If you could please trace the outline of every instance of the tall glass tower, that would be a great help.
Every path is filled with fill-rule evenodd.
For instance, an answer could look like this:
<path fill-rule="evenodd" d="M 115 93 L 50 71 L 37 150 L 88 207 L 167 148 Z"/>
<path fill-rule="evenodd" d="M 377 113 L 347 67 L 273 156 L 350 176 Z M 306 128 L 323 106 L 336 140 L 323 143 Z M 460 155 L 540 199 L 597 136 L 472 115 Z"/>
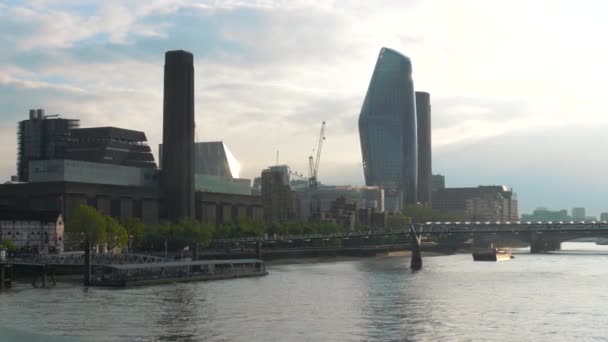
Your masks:
<path fill-rule="evenodd" d="M 387 48 L 381 48 L 359 118 L 359 129 L 365 179 L 368 186 L 379 186 L 385 189 L 385 205 L 387 210 L 400 210 L 407 204 L 415 204 L 417 200 L 417 174 L 418 170 L 417 145 L 417 126 L 415 93 L 411 76 L 412 68 L 410 59 L 397 51 Z"/>

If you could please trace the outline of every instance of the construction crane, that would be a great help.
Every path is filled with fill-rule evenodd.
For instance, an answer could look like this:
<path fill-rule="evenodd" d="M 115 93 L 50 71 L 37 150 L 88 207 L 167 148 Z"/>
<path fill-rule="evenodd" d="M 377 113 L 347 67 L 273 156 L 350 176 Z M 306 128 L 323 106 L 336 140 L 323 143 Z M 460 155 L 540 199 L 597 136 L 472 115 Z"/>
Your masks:
<path fill-rule="evenodd" d="M 315 150 L 313 148 L 313 153 L 309 157 L 309 187 L 314 189 L 319 185 L 318 178 L 318 174 L 320 161 L 323 142 L 325 139 L 325 121 L 323 121 L 321 127 L 318 144 L 316 150 L 317 154 L 316 155 L 316 160 L 313 156 Z"/>

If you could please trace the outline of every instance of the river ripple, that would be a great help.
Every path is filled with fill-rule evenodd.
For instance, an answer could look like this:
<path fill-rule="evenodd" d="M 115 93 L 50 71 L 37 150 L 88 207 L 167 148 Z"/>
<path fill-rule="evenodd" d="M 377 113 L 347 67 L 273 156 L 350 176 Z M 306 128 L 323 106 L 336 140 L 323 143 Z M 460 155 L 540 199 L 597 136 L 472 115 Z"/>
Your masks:
<path fill-rule="evenodd" d="M 456 255 L 424 258 L 424 270 L 414 273 L 408 271 L 409 259 L 401 257 L 369 258 L 346 261 L 268 266 L 268 277 L 119 289 L 83 288 L 66 282 L 53 289 L 32 289 L 28 284 L 19 284 L 13 290 L 0 293 L 0 340 L 55 341 L 401 341 L 485 341 L 490 339 L 528 341 L 605 341 L 608 315 L 604 307 L 608 301 L 608 248 L 585 243 L 566 243 L 562 252 L 545 255 L 516 254 L 516 258 L 508 262 L 492 263 L 473 262 L 470 255 Z"/>

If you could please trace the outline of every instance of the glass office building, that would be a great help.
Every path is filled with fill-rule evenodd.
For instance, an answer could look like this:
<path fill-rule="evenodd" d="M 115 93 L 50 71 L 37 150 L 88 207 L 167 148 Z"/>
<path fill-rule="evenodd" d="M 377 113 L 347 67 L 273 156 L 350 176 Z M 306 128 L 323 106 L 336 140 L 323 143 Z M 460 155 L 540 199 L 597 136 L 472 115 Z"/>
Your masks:
<path fill-rule="evenodd" d="M 385 189 L 385 205 L 387 210 L 400 210 L 407 204 L 413 204 L 417 202 L 417 174 L 418 170 L 417 145 L 417 127 L 415 93 L 411 76 L 412 68 L 409 58 L 394 50 L 387 48 L 381 48 L 377 61 L 363 105 L 359 119 L 359 128 L 365 178 L 367 186 L 379 186 Z"/>
<path fill-rule="evenodd" d="M 62 159 L 52 159 L 48 160 L 34 160 L 29 162 L 29 182 L 35 183 L 42 182 L 70 182 L 113 185 L 128 186 L 156 186 L 158 182 L 158 170 L 151 168 L 136 167 L 119 165 L 107 163 L 100 163 Z"/>

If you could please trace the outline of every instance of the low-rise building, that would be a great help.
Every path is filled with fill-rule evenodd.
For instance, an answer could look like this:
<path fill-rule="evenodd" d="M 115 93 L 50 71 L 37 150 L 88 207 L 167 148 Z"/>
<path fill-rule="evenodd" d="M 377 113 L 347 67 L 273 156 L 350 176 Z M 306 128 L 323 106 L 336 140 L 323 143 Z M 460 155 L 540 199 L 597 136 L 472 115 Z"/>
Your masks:
<path fill-rule="evenodd" d="M 13 210 L 0 210 L 0 240 L 10 241 L 14 243 L 18 249 L 30 251 L 34 253 L 47 253 L 62 252 L 64 249 L 64 224 L 62 215 L 58 212 L 54 211 L 35 211 Z"/>

